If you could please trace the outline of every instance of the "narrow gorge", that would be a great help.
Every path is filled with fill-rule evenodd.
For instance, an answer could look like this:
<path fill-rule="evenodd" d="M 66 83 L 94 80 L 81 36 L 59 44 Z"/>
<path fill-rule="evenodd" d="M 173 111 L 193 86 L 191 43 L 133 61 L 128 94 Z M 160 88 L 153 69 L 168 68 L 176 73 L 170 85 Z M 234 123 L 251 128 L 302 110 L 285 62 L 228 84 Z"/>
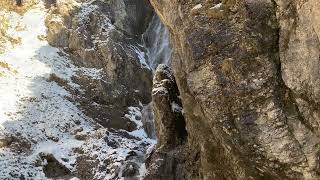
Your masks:
<path fill-rule="evenodd" d="M 320 26 L 320 3 L 316 0 L 24 0 L 20 2 L 13 0 L 0 0 L 0 179 L 20 179 L 121 180 L 229 180 L 266 179 L 270 180 L 297 179 L 313 180 L 320 179 L 320 111 L 319 101 L 320 93 L 320 48 L 319 44 Z"/>

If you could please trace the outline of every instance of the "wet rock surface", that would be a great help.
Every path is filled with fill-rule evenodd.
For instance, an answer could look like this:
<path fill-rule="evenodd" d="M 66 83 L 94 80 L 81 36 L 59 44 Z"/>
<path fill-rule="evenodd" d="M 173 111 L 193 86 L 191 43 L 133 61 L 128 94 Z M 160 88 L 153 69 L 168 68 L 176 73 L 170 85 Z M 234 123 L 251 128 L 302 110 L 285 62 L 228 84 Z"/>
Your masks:
<path fill-rule="evenodd" d="M 153 112 L 152 103 L 149 104 L 143 107 L 142 114 L 142 121 L 144 129 L 146 132 L 149 138 L 156 139 L 156 134 L 154 120 L 154 116 Z"/>
<path fill-rule="evenodd" d="M 143 41 L 144 47 L 147 49 L 146 54 L 148 57 L 148 63 L 153 70 L 155 70 L 159 64 L 163 64 L 170 65 L 171 63 L 172 48 L 170 44 L 170 41 L 169 32 L 165 25 L 161 22 L 160 18 L 156 15 L 151 19 L 149 26 L 143 34 Z"/>

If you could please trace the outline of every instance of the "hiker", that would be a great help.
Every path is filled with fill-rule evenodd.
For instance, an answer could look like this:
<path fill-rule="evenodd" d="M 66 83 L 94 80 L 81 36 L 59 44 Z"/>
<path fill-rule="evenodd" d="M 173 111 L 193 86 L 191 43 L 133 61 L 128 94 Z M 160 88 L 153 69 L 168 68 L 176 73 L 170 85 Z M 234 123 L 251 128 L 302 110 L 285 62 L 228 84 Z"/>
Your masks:
<path fill-rule="evenodd" d="M 18 6 L 22 6 L 22 0 L 16 0 L 16 5 Z"/>

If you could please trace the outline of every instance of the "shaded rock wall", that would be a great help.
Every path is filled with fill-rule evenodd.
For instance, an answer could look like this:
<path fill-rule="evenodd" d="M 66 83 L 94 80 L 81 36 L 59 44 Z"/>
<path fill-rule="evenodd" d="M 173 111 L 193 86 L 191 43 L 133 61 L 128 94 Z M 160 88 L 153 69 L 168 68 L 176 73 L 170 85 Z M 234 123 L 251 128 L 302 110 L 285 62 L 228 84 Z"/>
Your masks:
<path fill-rule="evenodd" d="M 161 155 L 164 164 L 171 164 L 172 159 L 185 159 L 178 165 L 194 171 L 180 171 L 180 175 L 159 167 L 158 172 L 170 179 L 319 179 L 319 164 L 318 105 L 318 72 L 319 52 L 317 28 L 318 3 L 314 1 L 229 0 L 200 2 L 192 0 L 188 1 L 168 0 L 150 0 L 160 18 L 169 29 L 174 50 L 172 64 L 174 73 L 180 93 L 188 136 L 186 145 L 169 150 L 158 148 L 164 143 L 160 141 L 154 152 Z M 157 126 L 158 138 L 162 138 L 167 133 Z M 151 159 L 149 164 L 155 163 L 157 158 Z M 150 166 L 149 171 L 154 174 L 155 169 Z M 162 117 L 156 116 L 156 123 Z M 187 152 L 187 156 L 182 155 Z"/>

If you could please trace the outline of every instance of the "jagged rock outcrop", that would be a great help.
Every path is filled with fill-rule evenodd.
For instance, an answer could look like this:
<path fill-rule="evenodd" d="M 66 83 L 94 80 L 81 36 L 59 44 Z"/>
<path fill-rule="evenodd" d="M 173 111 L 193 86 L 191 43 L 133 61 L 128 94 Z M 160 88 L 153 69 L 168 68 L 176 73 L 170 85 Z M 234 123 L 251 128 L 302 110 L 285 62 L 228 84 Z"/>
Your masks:
<path fill-rule="evenodd" d="M 319 6 L 317 1 L 305 1 L 293 0 L 289 1 L 255 0 L 221 0 L 201 2 L 197 1 L 161 0 L 150 0 L 157 13 L 170 30 L 174 53 L 172 61 L 172 66 L 181 98 L 188 136 L 184 147 L 179 147 L 169 150 L 182 152 L 172 156 L 184 159 L 181 164 L 172 162 L 172 158 L 167 158 L 167 150 L 158 149 L 157 154 L 164 154 L 160 163 L 174 166 L 177 164 L 193 171 L 181 171 L 179 175 L 171 171 L 166 171 L 168 179 L 319 179 L 319 155 L 318 112 L 318 76 L 319 70 L 318 21 Z M 157 138 L 162 139 L 170 128 L 157 126 Z M 156 121 L 165 121 L 161 115 L 156 115 Z M 157 158 L 151 158 L 149 164 L 157 163 Z M 150 166 L 148 171 L 157 174 L 156 170 Z M 158 167 L 158 175 L 164 172 Z M 184 158 L 181 154 L 189 152 Z M 155 111 L 161 112 L 155 105 Z M 160 107 L 164 111 L 169 107 Z M 166 121 L 173 120 L 169 117 Z M 190 157 L 194 157 L 191 162 Z"/>
<path fill-rule="evenodd" d="M 105 1 L 90 1 L 80 4 L 73 0 L 66 1 L 57 1 L 51 5 L 51 12 L 46 21 L 48 28 L 48 40 L 51 45 L 62 48 L 71 54 L 74 61 L 81 66 L 98 68 L 105 77 L 101 79 L 86 79 L 82 77 L 75 80 L 87 90 L 82 94 L 85 98 L 80 99 L 81 106 L 86 112 L 103 126 L 124 129 L 132 131 L 136 129 L 135 124 L 129 121 L 123 116 L 130 106 L 139 106 L 139 103 L 147 104 L 151 101 L 152 71 L 146 63 L 146 57 L 142 45 L 142 35 L 146 28 L 153 14 L 151 7 L 146 1 L 119 0 Z"/>
<path fill-rule="evenodd" d="M 155 125 L 157 130 L 158 143 L 158 147 L 165 149 L 169 149 L 174 147 L 182 143 L 185 139 L 187 135 L 185 128 L 185 123 L 184 118 L 182 114 L 181 100 L 179 98 L 179 91 L 176 84 L 175 79 L 170 68 L 165 65 L 159 65 L 155 73 L 153 81 L 153 88 L 152 92 L 153 102 L 153 108 L 155 121 Z"/>
<path fill-rule="evenodd" d="M 157 145 L 148 156 L 146 162 L 146 167 L 148 168 L 148 172 L 145 178 L 147 180 L 167 179 L 168 180 L 179 178 L 181 174 L 185 174 L 189 170 L 183 162 L 186 158 L 190 160 L 187 155 L 188 153 L 185 144 L 187 136 L 187 132 L 185 128 L 185 120 L 182 114 L 181 100 L 179 98 L 179 91 L 174 77 L 171 68 L 166 65 L 159 65 L 155 73 L 153 81 L 153 89 L 152 93 L 154 117 L 155 119 L 155 124 L 157 131 Z"/>

